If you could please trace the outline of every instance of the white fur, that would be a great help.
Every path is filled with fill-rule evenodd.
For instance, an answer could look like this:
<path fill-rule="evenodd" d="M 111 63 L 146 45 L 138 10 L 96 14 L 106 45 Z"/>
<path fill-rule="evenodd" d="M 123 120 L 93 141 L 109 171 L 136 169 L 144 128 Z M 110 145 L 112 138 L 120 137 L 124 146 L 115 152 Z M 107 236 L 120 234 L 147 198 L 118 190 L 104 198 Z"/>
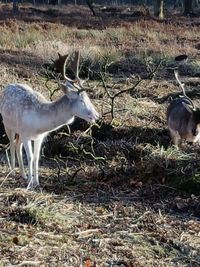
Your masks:
<path fill-rule="evenodd" d="M 53 102 L 46 100 L 43 95 L 33 90 L 28 85 L 22 84 L 9 84 L 1 94 L 0 99 L 0 112 L 2 116 L 5 129 L 6 132 L 10 141 L 11 159 L 11 166 L 13 170 L 15 167 L 15 148 L 17 155 L 20 171 L 23 177 L 26 178 L 22 156 L 22 145 L 24 146 L 28 161 L 28 167 L 29 171 L 28 175 L 29 183 L 28 188 L 34 187 L 39 185 L 38 172 L 38 165 L 41 147 L 44 137 L 50 132 L 62 127 L 63 125 L 73 123 L 75 115 L 89 122 L 94 122 L 98 117 L 98 115 L 88 96 L 85 92 L 80 93 L 71 86 L 67 89 L 67 84 L 63 88 L 64 95 L 57 100 Z M 31 140 L 34 142 L 34 150 L 33 152 Z M 15 143 L 15 136 L 17 136 Z"/>
<path fill-rule="evenodd" d="M 196 130 L 197 134 L 194 138 L 193 142 L 196 143 L 197 141 L 200 145 L 200 124 L 197 124 L 197 126 Z"/>

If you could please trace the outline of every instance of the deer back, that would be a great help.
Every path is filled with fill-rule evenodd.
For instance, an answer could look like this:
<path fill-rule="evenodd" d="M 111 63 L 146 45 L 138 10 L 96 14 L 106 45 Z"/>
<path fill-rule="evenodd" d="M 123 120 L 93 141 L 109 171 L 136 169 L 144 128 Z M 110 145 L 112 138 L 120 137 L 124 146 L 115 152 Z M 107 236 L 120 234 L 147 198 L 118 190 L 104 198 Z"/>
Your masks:
<path fill-rule="evenodd" d="M 177 131 L 182 138 L 186 138 L 186 136 L 190 135 L 194 135 L 196 130 L 196 123 L 193 109 L 189 106 L 190 102 L 187 98 L 181 97 L 181 98 L 173 100 L 171 102 L 167 110 L 167 120 L 169 129 L 174 130 L 172 131 Z"/>

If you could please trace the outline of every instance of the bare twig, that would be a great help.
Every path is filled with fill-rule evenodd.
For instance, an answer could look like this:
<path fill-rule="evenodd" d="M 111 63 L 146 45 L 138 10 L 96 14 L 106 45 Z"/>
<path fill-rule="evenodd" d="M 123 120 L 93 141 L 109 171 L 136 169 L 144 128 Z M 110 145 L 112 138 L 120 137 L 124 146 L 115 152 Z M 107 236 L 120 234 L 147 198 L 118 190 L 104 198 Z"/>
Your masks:
<path fill-rule="evenodd" d="M 48 82 L 51 80 L 47 79 L 45 83 L 45 87 L 48 89 L 49 95 L 50 100 L 52 101 L 52 99 L 55 93 L 60 90 L 59 85 L 56 89 L 52 90 L 48 84 Z"/>
<path fill-rule="evenodd" d="M 121 95 L 125 93 L 133 93 L 134 91 L 143 80 L 140 76 L 137 76 L 137 79 L 133 86 L 130 87 L 122 90 L 114 94 L 111 94 L 108 90 L 108 88 L 106 84 L 104 76 L 102 72 L 100 72 L 100 75 L 102 82 L 104 88 L 108 97 L 110 98 L 111 102 L 111 110 L 106 114 L 110 113 L 111 114 L 112 122 L 114 118 L 114 103 L 116 98 Z M 154 69 L 152 67 L 150 72 L 147 78 L 148 79 L 152 80 L 155 76 L 157 72 L 161 66 L 163 62 L 163 59 L 160 60 L 160 61 Z"/>

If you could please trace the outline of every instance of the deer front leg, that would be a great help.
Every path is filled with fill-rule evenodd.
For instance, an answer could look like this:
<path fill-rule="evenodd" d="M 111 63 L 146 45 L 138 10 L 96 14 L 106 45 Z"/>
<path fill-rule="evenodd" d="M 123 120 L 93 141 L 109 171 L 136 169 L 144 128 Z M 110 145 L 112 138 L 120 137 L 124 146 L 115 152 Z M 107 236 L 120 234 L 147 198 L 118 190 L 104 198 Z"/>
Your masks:
<path fill-rule="evenodd" d="M 27 189 L 33 188 L 33 156 L 31 140 L 27 139 L 22 139 L 22 140 L 25 150 L 28 162 L 28 175 L 29 183 L 27 187 Z"/>
<path fill-rule="evenodd" d="M 39 186 L 38 170 L 39 166 L 39 162 L 40 152 L 43 140 L 44 137 L 42 135 L 42 137 L 34 141 L 34 158 L 33 162 L 34 166 L 34 172 L 33 185 L 35 186 Z"/>

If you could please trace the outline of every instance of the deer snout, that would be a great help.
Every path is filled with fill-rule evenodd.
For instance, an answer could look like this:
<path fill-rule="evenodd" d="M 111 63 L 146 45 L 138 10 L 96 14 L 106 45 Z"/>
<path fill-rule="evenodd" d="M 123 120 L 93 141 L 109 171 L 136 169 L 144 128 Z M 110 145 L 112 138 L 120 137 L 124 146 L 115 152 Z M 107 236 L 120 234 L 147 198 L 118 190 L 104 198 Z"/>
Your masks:
<path fill-rule="evenodd" d="M 100 116 L 98 112 L 95 112 L 95 120 L 97 120 L 101 117 Z"/>
<path fill-rule="evenodd" d="M 97 110 L 93 110 L 88 113 L 88 118 L 90 122 L 94 122 L 100 118 L 98 117 L 100 117 L 98 112 L 95 111 Z"/>

